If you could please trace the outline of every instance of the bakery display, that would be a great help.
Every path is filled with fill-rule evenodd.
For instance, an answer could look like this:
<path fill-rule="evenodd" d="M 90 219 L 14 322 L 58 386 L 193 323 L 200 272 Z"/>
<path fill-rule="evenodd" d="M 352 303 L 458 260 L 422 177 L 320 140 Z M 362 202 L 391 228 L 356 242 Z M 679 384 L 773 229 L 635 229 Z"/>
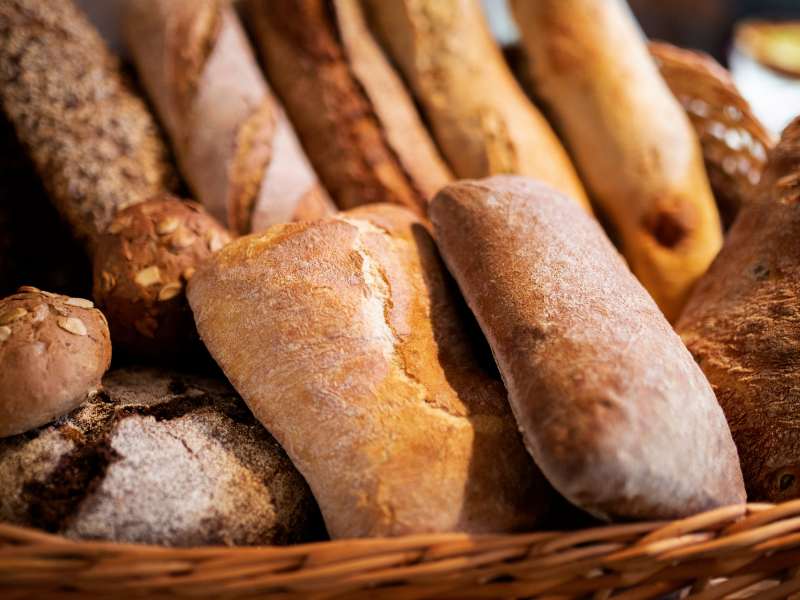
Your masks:
<path fill-rule="evenodd" d="M 25 285 L 16 293 L 0 300 L 0 438 L 20 433 L 45 424 L 77 407 L 87 396 L 98 389 L 101 378 L 111 363 L 111 344 L 107 323 L 102 313 L 88 299 L 58 295 Z"/>
<path fill-rule="evenodd" d="M 390 536 L 438 531 L 503 532 L 529 529 L 545 513 L 550 491 L 523 447 L 501 382 L 482 366 L 464 327 L 470 322 L 461 315 L 458 302 L 425 226 L 404 208 L 378 204 L 346 212 L 340 217 L 311 224 L 277 225 L 261 235 L 234 240 L 194 275 L 187 292 L 202 340 L 259 420 L 272 432 L 312 487 L 332 538 Z"/>
<path fill-rule="evenodd" d="M 282 544 L 317 539 L 324 534 L 318 512 L 308 487 L 276 442 L 252 416 L 228 384 L 207 378 L 150 368 L 128 368 L 112 371 L 105 377 L 103 391 L 56 423 L 25 434 L 0 440 L 0 520 L 32 526 L 74 538 L 158 544 L 169 546 Z"/>
<path fill-rule="evenodd" d="M 756 501 L 780 501 L 800 497 L 800 426 L 798 422 L 797 388 L 800 383 L 796 351 L 800 338 L 800 309 L 797 303 L 800 263 L 794 235 L 800 230 L 800 212 L 796 201 L 800 198 L 800 120 L 795 120 L 784 132 L 779 143 L 771 152 L 757 198 L 743 207 L 718 257 L 698 283 L 676 327 L 708 378 L 726 415 L 738 447 L 749 499 Z"/>
<path fill-rule="evenodd" d="M 325 191 L 320 187 L 288 119 L 268 88 L 233 8 L 221 0 L 126 0 L 123 25 L 126 39 L 141 78 L 170 136 L 181 168 L 195 195 L 220 222 L 240 233 L 262 230 L 273 224 L 293 220 L 299 216 L 312 220 L 332 213 L 334 209 Z"/>
<path fill-rule="evenodd" d="M 721 224 L 703 164 L 700 144 L 687 116 L 662 79 L 645 40 L 624 0 L 517 0 L 511 3 L 530 61 L 537 92 L 547 103 L 597 207 L 610 220 L 620 241 L 621 249 L 632 269 L 670 320 L 676 319 L 694 282 L 705 272 L 722 244 Z"/>
<path fill-rule="evenodd" d="M 389 2 L 370 0 L 366 3 L 374 27 L 423 107 L 437 141 L 457 177 L 478 178 L 497 173 L 515 173 L 540 179 L 556 187 L 589 209 L 588 199 L 567 154 L 546 120 L 529 101 L 514 79 L 488 29 L 477 0 L 398 0 Z"/>
<path fill-rule="evenodd" d="M 571 502 L 605 519 L 659 519 L 674 518 L 746 500 L 737 453 L 723 414 L 705 377 L 646 291 L 633 276 L 598 224 L 567 197 L 544 185 L 520 177 L 498 176 L 484 180 L 458 182 L 445 187 L 431 202 L 431 217 L 439 249 L 487 338 L 509 393 L 509 399 L 529 450 L 552 485 Z"/>
<path fill-rule="evenodd" d="M 401 204 L 424 216 L 427 200 L 452 177 L 429 136 L 407 91 L 366 27 L 358 0 L 246 0 L 245 11 L 261 53 L 270 82 L 283 101 L 307 153 L 325 186 L 340 208 L 345 209 L 366 203 L 385 202 Z"/>

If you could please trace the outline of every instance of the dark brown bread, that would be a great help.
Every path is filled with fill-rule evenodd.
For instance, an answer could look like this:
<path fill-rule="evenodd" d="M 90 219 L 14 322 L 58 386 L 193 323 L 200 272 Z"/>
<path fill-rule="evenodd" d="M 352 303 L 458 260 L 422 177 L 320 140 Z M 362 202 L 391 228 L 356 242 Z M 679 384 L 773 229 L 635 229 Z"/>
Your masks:
<path fill-rule="evenodd" d="M 390 202 L 406 206 L 421 215 L 425 214 L 427 200 L 452 177 L 439 155 L 402 83 L 367 30 L 357 0 L 248 0 L 245 4 L 270 80 L 285 106 L 313 165 L 336 203 L 343 209 L 367 203 Z"/>
<path fill-rule="evenodd" d="M 192 278 L 188 294 L 200 333 L 215 359 L 262 423 L 276 436 L 315 492 L 331 537 L 389 536 L 436 531 L 499 532 L 530 529 L 542 515 L 552 492 L 524 449 L 500 381 L 483 369 L 468 334 L 470 321 L 459 314 L 458 303 L 428 232 L 408 210 L 388 205 L 370 205 L 315 224 L 284 225 L 230 243 Z"/>
<path fill-rule="evenodd" d="M 130 368 L 111 372 L 104 380 L 104 390 L 54 425 L 0 441 L 0 520 L 38 528 L 76 538 L 160 544 L 168 546 L 278 544 L 309 540 L 323 533 L 318 509 L 305 482 L 276 442 L 253 417 L 229 385 L 205 378 L 152 369 Z"/>
<path fill-rule="evenodd" d="M 459 182 L 445 187 L 431 203 L 431 216 L 440 250 L 491 346 L 529 451 L 554 487 L 574 503 L 603 519 L 639 519 L 676 518 L 721 505 L 743 502 L 745 498 L 737 453 L 723 414 L 706 379 L 644 288 L 638 283 L 599 226 L 578 205 L 551 188 L 521 177 L 499 176 L 484 180 Z"/>
<path fill-rule="evenodd" d="M 677 325 L 677 329 L 710 381 L 724 410 L 738 448 L 749 498 L 776 502 L 800 497 L 800 376 L 800 250 L 797 242 L 800 231 L 800 121 L 796 120 L 784 131 L 781 141 L 771 152 L 757 197 L 744 204 L 719 255 L 707 273 L 698 283 Z"/>

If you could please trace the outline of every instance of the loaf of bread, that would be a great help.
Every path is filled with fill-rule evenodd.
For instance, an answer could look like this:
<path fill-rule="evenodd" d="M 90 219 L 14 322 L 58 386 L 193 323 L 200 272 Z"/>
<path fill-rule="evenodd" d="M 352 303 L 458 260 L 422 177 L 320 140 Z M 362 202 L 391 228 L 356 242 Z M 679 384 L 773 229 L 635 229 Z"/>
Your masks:
<path fill-rule="evenodd" d="M 710 381 L 724 410 L 738 447 L 749 500 L 777 502 L 800 497 L 800 415 L 797 403 L 800 374 L 797 350 L 800 343 L 800 253 L 796 244 L 800 229 L 800 122 L 798 118 L 785 130 L 781 140 L 772 152 L 757 196 L 744 205 L 729 233 L 723 248 L 706 275 L 698 282 L 676 326 L 678 331 Z"/>
<path fill-rule="evenodd" d="M 195 195 L 220 222 L 240 233 L 295 219 L 298 212 L 313 219 L 334 213 L 333 205 L 320 186 L 285 115 L 268 89 L 233 8 L 225 0 L 126 0 L 123 22 L 125 37 L 138 71 L 172 140 L 181 169 Z"/>
<path fill-rule="evenodd" d="M 531 64 L 538 95 L 545 99 L 569 147 L 589 191 L 601 211 L 612 224 L 628 263 L 670 321 L 676 319 L 694 282 L 704 273 L 723 243 L 720 220 L 705 171 L 699 141 L 685 113 L 661 77 L 647 47 L 646 42 L 624 0 L 515 0 L 512 5 Z"/>
<path fill-rule="evenodd" d="M 429 234 L 410 211 L 392 205 L 363 206 L 332 220 L 272 227 L 264 235 L 242 238 L 229 244 L 192 278 L 187 292 L 200 334 L 212 354 L 257 417 L 280 442 L 314 491 L 331 537 L 391 536 L 436 531 L 506 532 L 531 528 L 543 514 L 551 491 L 523 447 L 501 382 L 481 364 L 457 295 L 452 289 Z"/>
<path fill-rule="evenodd" d="M 402 71 L 424 109 L 437 141 L 454 172 L 460 177 L 473 178 L 498 173 L 514 173 L 530 176 L 553 185 L 588 208 L 586 195 L 566 152 L 545 119 L 529 101 L 514 79 L 488 29 L 477 0 L 368 0 L 369 14 L 379 36 Z"/>
<path fill-rule="evenodd" d="M 32 159 L 53 202 L 71 226 L 76 236 L 88 242 L 106 228 L 119 208 L 144 200 L 155 193 L 174 187 L 176 179 L 155 123 L 142 101 L 132 91 L 120 71 L 117 60 L 110 53 L 98 34 L 70 0 L 4 0 L 0 5 L 0 105 L 16 129 L 17 135 Z"/>
<path fill-rule="evenodd" d="M 424 216 L 427 200 L 451 178 L 401 81 L 366 28 L 358 0 L 246 0 L 245 6 L 271 82 L 284 103 L 309 157 L 323 182 L 340 208 L 349 208 L 366 203 L 385 202 L 401 204 Z"/>
<path fill-rule="evenodd" d="M 0 437 L 21 433 L 48 423 L 72 410 L 99 387 L 101 378 L 111 363 L 111 345 L 108 326 L 104 316 L 89 300 L 59 295 L 24 285 L 15 295 L 0 299 Z"/>
<path fill-rule="evenodd" d="M 104 390 L 64 418 L 50 426 L 22 435 L 0 440 L 0 520 L 77 538 L 156 544 L 170 546 L 280 544 L 310 540 L 324 535 L 319 512 L 307 485 L 276 442 L 253 417 L 229 385 L 205 378 L 154 369 L 129 368 L 113 371 L 104 379 Z"/>
<path fill-rule="evenodd" d="M 648 294 L 633 276 L 597 222 L 565 196 L 542 184 L 521 177 L 499 176 L 480 181 L 463 181 L 445 187 L 431 202 L 431 219 L 442 255 L 487 338 L 509 392 L 510 401 L 529 451 L 551 484 L 571 502 L 599 517 L 613 520 L 677 518 L 715 507 L 745 501 L 741 470 L 729 428 L 707 380 Z"/>

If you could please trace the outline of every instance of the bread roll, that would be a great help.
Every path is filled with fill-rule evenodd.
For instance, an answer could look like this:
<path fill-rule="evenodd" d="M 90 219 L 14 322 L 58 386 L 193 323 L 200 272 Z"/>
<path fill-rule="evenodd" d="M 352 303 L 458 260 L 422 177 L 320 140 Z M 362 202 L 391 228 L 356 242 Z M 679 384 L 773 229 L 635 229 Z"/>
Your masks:
<path fill-rule="evenodd" d="M 745 204 L 731 229 L 721 252 L 707 273 L 698 283 L 677 324 L 677 329 L 710 381 L 725 412 L 738 447 L 749 500 L 778 502 L 800 497 L 800 414 L 797 409 L 797 391 L 800 386 L 797 349 L 800 342 L 800 254 L 797 247 L 797 237 L 800 233 L 800 120 L 795 120 L 784 132 L 781 141 L 771 153 L 758 196 Z"/>
<path fill-rule="evenodd" d="M 247 234 L 254 224 L 261 228 L 296 218 L 298 211 L 313 218 L 329 215 L 335 210 L 318 182 L 285 115 L 269 91 L 232 7 L 224 0 L 126 0 L 123 23 L 126 41 L 144 83 L 173 142 L 182 171 L 197 197 L 219 221 L 238 232 Z"/>
<path fill-rule="evenodd" d="M 144 543 L 169 546 L 283 544 L 318 538 L 323 532 L 319 512 L 307 485 L 276 442 L 259 424 L 227 384 L 206 378 L 155 369 L 127 368 L 109 373 L 99 394 L 55 424 L 20 436 L 0 440 L 0 520 L 75 538 Z"/>
<path fill-rule="evenodd" d="M 551 110 L 594 200 L 616 230 L 624 254 L 633 270 L 671 322 L 677 317 L 695 280 L 705 272 L 722 244 L 721 223 L 704 168 L 700 146 L 688 118 L 660 76 L 641 32 L 623 0 L 516 0 L 511 3 L 529 55 L 538 92 Z"/>
<path fill-rule="evenodd" d="M 276 226 L 260 236 L 250 236 L 230 243 L 191 279 L 188 294 L 200 334 L 213 356 L 261 422 L 275 435 L 312 488 L 332 538 L 398 535 L 436 531 L 503 532 L 528 529 L 535 524 L 547 505 L 550 490 L 522 446 L 501 382 L 485 370 L 468 335 L 469 321 L 463 317 L 427 230 L 406 209 L 378 204 L 348 212 L 343 217 L 310 224 Z"/>
<path fill-rule="evenodd" d="M 722 412 L 707 380 L 648 294 L 634 278 L 598 224 L 566 197 L 546 186 L 521 177 L 499 176 L 480 181 L 464 181 L 446 186 L 431 203 L 431 216 L 440 250 L 488 340 L 509 392 L 510 401 L 528 448 L 550 483 L 570 501 L 599 517 L 612 520 L 677 518 L 722 505 L 746 501 L 736 450 Z"/>
<path fill-rule="evenodd" d="M 400 68 L 424 109 L 438 143 L 456 175 L 461 178 L 482 177 L 496 173 L 514 173 L 531 176 L 553 185 L 588 208 L 586 194 L 564 149 L 546 121 L 530 102 L 514 79 L 488 29 L 477 0 L 367 0 L 372 20 L 381 39 Z"/>
<path fill-rule="evenodd" d="M 144 200 L 155 193 L 175 187 L 176 179 L 155 124 L 142 101 L 137 97 L 121 74 L 117 60 L 112 56 L 96 31 L 69 0 L 4 0 L 0 5 L 0 103 L 33 161 L 53 201 L 77 236 L 88 242 L 106 228 L 119 208 Z"/>
<path fill-rule="evenodd" d="M 404 86 L 368 32 L 357 0 L 246 0 L 245 6 L 271 82 L 282 99 L 314 166 L 339 207 L 344 209 L 367 203 L 390 202 L 406 206 L 421 215 L 425 214 L 427 200 L 452 177 L 438 154 Z"/>
<path fill-rule="evenodd" d="M 58 295 L 28 286 L 22 286 L 15 295 L 0 299 L 0 437 L 21 433 L 49 422 L 65 414 L 80 404 L 99 387 L 101 378 L 109 366 L 111 359 L 111 345 L 108 327 L 104 316 L 89 300 Z"/>

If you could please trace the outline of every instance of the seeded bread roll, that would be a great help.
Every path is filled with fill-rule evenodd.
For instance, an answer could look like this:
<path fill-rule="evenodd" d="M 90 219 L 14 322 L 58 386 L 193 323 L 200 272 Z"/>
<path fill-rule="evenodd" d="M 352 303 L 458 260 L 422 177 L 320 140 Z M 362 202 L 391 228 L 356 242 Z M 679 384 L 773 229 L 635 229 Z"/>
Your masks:
<path fill-rule="evenodd" d="M 221 0 L 126 0 L 123 22 L 125 37 L 138 71 L 172 140 L 182 171 L 197 197 L 218 220 L 239 233 L 295 219 L 298 211 L 312 219 L 333 214 L 333 206 L 320 186 L 285 115 L 269 91 L 238 20 L 229 2 Z"/>
<path fill-rule="evenodd" d="M 749 498 L 754 501 L 780 502 L 800 497 L 800 414 L 797 409 L 797 391 L 800 386 L 797 349 L 800 342 L 800 254 L 796 245 L 800 230 L 800 122 L 798 118 L 784 131 L 781 141 L 772 151 L 757 195 L 744 204 L 717 259 L 696 286 L 676 327 L 713 386 L 726 415 L 739 450 Z"/>
<path fill-rule="evenodd" d="M 464 317 L 426 229 L 404 208 L 377 204 L 350 211 L 342 217 L 309 224 L 275 226 L 262 235 L 234 240 L 194 276 L 187 291 L 201 336 L 215 359 L 262 423 L 274 434 L 313 489 L 332 538 L 390 536 L 435 531 L 500 532 L 530 529 L 543 514 L 551 492 L 522 446 L 501 382 L 483 368 L 469 334 L 469 320 Z"/>
<path fill-rule="evenodd" d="M 245 6 L 271 82 L 283 101 L 310 159 L 338 206 L 344 209 L 367 203 L 390 202 L 406 206 L 421 215 L 425 215 L 427 200 L 452 177 L 438 154 L 405 88 L 367 29 L 357 0 L 247 0 Z"/>
<path fill-rule="evenodd" d="M 482 177 L 496 173 L 514 173 L 531 176 L 551 184 L 579 202 L 589 211 L 588 199 L 567 154 L 545 119 L 529 101 L 513 77 L 484 20 L 477 0 L 368 0 L 367 4 L 372 22 L 385 46 L 401 69 L 426 113 L 437 141 L 457 177 Z"/>
<path fill-rule="evenodd" d="M 75 538 L 158 544 L 167 546 L 281 544 L 310 540 L 324 534 L 319 513 L 307 485 L 276 442 L 253 417 L 228 384 L 204 378 L 154 369 L 130 368 L 110 372 L 104 380 L 104 389 L 82 406 L 51 426 L 0 441 L 0 520 L 41 529 Z"/>
<path fill-rule="evenodd" d="M 145 199 L 160 191 L 174 187 L 176 180 L 164 145 L 151 116 L 121 74 L 117 59 L 111 55 L 99 35 L 70 0 L 4 0 L 0 5 L 0 103 L 35 165 L 55 205 L 70 224 L 75 235 L 88 243 L 106 228 L 119 208 Z"/>
<path fill-rule="evenodd" d="M 441 252 L 487 338 L 509 392 L 510 401 L 529 451 L 552 485 L 574 504 L 604 519 L 670 519 L 745 500 L 741 470 L 729 428 L 707 380 L 646 291 L 639 285 L 597 223 L 560 192 L 522 177 L 500 176 L 480 181 L 464 181 L 445 187 L 431 203 L 431 218 Z"/>
<path fill-rule="evenodd" d="M 211 218 L 199 204 L 181 201 L 166 195 L 127 208 L 119 212 L 104 235 L 99 238 L 94 266 L 94 298 L 109 319 L 113 341 L 127 352 L 140 357 L 179 359 L 201 347 L 186 299 L 184 287 L 198 266 L 231 239 L 227 231 Z"/>
<path fill-rule="evenodd" d="M 101 378 L 110 365 L 111 347 L 108 327 L 104 316 L 89 300 L 54 294 L 24 285 L 16 294 L 0 300 L 0 437 L 14 435 L 45 424 L 65 414 L 80 404 L 99 387 Z"/>
<path fill-rule="evenodd" d="M 676 319 L 695 281 L 705 272 L 722 244 L 721 224 L 704 166 L 700 145 L 688 117 L 661 77 L 644 38 L 624 0 L 521 0 L 511 3 L 526 47 L 531 57 L 531 73 L 540 96 L 548 103 L 594 201 L 613 225 L 628 263 L 670 321 Z"/>

